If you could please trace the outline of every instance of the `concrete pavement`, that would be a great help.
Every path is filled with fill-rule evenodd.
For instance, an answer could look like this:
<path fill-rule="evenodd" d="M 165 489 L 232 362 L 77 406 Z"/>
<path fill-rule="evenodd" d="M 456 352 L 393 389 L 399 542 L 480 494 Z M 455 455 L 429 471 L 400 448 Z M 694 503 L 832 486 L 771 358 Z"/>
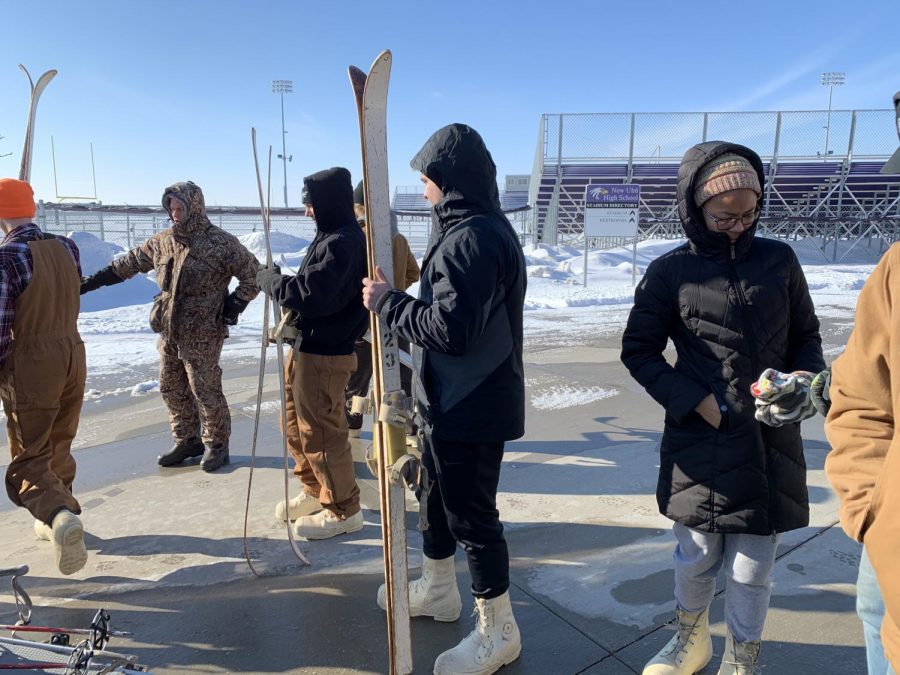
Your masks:
<path fill-rule="evenodd" d="M 161 470 L 154 459 L 170 445 L 163 405 L 157 393 L 140 398 L 123 395 L 86 403 L 76 456 L 79 466 L 75 490 L 84 508 L 89 560 L 83 571 L 65 579 L 55 572 L 49 545 L 34 538 L 28 513 L 5 502 L 0 509 L 0 568 L 26 563 L 32 568 L 24 583 L 36 602 L 35 623 L 85 626 L 100 605 L 111 611 L 113 627 L 134 632 L 133 638 L 113 642 L 113 648 L 135 654 L 156 673 L 387 673 L 384 615 L 373 602 L 382 574 L 377 492 L 363 461 L 366 439 L 354 443 L 367 525 L 359 533 L 329 541 L 299 543 L 312 563 L 306 568 L 292 555 L 283 525 L 274 519 L 274 503 L 284 494 L 281 447 L 274 405 L 264 405 L 248 520 L 248 551 L 263 576 L 255 579 L 243 558 L 243 525 L 256 380 L 252 361 L 226 363 L 226 394 L 233 411 L 232 465 L 217 473 L 205 475 L 196 464 Z M 511 549 L 512 597 L 523 637 L 522 657 L 502 673 L 635 674 L 671 635 L 674 542 L 668 521 L 657 513 L 654 494 L 663 411 L 632 381 L 617 359 L 621 309 L 590 309 L 611 314 L 590 332 L 573 338 L 566 324 L 585 317 L 556 311 L 531 321 L 526 356 L 530 405 L 526 437 L 508 445 L 498 501 Z M 811 527 L 785 535 L 781 546 L 761 659 L 763 673 L 866 673 L 861 629 L 854 612 L 854 586 L 860 549 L 835 526 L 837 505 L 821 471 L 827 450 L 820 419 L 804 423 L 812 510 Z M 464 592 L 463 616 L 455 625 L 413 619 L 415 673 L 429 673 L 435 656 L 472 630 L 471 601 Z M 704 673 L 715 673 L 724 643 L 722 594 L 711 610 L 717 657 Z M 413 500 L 408 517 L 412 576 L 418 571 L 421 553 Z M 832 351 L 846 341 L 847 323 L 831 322 L 823 332 Z M 0 620 L 15 617 L 10 595 L 0 595 Z M 456 555 L 461 590 L 470 585 L 463 555 Z M 278 400 L 274 375 L 268 376 L 265 402 Z M 547 392 L 568 393 L 548 404 Z"/>

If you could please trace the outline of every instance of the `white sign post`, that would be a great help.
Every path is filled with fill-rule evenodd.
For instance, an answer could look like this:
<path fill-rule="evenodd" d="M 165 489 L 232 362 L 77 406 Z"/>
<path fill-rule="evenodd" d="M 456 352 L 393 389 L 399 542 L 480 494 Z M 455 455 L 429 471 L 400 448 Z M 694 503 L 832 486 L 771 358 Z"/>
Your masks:
<path fill-rule="evenodd" d="M 585 189 L 584 238 L 584 284 L 587 288 L 588 237 L 633 237 L 633 250 L 632 269 L 633 285 L 636 281 L 636 254 L 639 223 L 640 185 L 628 184 L 588 184 Z"/>

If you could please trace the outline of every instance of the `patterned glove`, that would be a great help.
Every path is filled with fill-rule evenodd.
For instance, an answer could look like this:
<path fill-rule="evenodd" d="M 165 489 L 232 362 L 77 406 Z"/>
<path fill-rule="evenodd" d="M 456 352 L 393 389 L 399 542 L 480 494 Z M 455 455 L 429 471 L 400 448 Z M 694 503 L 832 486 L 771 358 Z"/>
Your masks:
<path fill-rule="evenodd" d="M 831 407 L 830 395 L 831 373 L 831 366 L 817 374 L 813 379 L 811 385 L 811 398 L 818 412 L 826 417 Z"/>
<path fill-rule="evenodd" d="M 755 398 L 756 407 L 755 418 L 768 426 L 779 427 L 788 423 L 798 423 L 815 415 L 817 410 L 810 397 L 811 382 L 814 375 L 806 371 L 796 371 L 792 373 L 783 373 L 774 369 L 766 369 L 751 387 L 751 392 Z"/>

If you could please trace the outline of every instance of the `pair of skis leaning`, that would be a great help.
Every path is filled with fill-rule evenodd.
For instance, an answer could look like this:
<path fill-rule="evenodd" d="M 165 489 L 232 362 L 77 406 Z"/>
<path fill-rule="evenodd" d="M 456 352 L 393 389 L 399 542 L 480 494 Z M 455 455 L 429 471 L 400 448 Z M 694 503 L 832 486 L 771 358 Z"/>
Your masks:
<path fill-rule="evenodd" d="M 376 454 L 382 524 L 389 654 L 389 672 L 393 675 L 406 675 L 412 672 L 412 659 L 408 588 L 405 485 L 398 467 L 406 460 L 406 425 L 409 407 L 400 380 L 401 357 L 396 334 L 376 315 L 370 314 L 373 356 L 373 380 L 376 411 L 373 435 Z M 352 65 L 348 72 L 356 102 L 360 128 L 366 209 L 366 239 L 369 277 L 374 278 L 377 265 L 389 279 L 393 277 L 391 216 L 387 156 L 386 107 L 392 54 L 385 50 L 377 57 L 368 75 Z M 244 527 L 245 558 L 255 574 L 259 574 L 253 566 L 247 544 L 247 524 L 265 367 L 266 350 L 269 343 L 269 297 L 265 301 L 260 372 Z M 263 196 L 254 129 L 252 133 L 253 148 L 268 264 L 272 264 L 268 208 Z M 275 330 L 282 422 L 282 428 L 286 430 L 284 386 L 283 349 L 280 331 Z M 283 432 L 283 449 L 285 460 L 285 501 L 289 498 L 287 486 L 288 457 L 286 437 Z M 288 536 L 297 558 L 308 564 L 296 543 L 288 522 Z M 280 323 L 278 306 L 274 306 L 275 325 Z"/>
<path fill-rule="evenodd" d="M 413 672 L 408 590 L 405 485 L 397 470 L 406 453 L 406 425 L 409 409 L 400 381 L 400 354 L 396 333 L 375 314 L 370 314 L 373 355 L 373 381 L 376 412 L 373 430 L 381 504 L 389 658 L 389 672 L 393 675 L 403 675 Z M 366 217 L 366 234 L 369 278 L 375 278 L 375 267 L 380 267 L 386 278 L 393 279 L 392 242 L 386 123 L 386 106 L 392 58 L 390 51 L 383 51 L 375 60 L 368 74 L 351 65 L 348 72 L 357 105 L 362 151 Z"/>

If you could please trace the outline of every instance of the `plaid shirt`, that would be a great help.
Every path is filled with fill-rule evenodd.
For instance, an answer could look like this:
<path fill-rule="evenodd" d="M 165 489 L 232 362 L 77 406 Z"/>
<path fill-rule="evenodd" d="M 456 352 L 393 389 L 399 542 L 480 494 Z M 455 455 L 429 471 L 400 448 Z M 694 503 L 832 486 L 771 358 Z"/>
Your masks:
<path fill-rule="evenodd" d="M 0 363 L 5 357 L 12 341 L 12 331 L 14 323 L 16 302 L 31 280 L 33 272 L 33 258 L 27 242 L 43 239 L 57 239 L 66 246 L 75 263 L 79 276 L 81 276 L 79 252 L 75 243 L 70 238 L 45 234 L 34 224 L 26 224 L 15 228 L 6 235 L 0 243 Z"/>

